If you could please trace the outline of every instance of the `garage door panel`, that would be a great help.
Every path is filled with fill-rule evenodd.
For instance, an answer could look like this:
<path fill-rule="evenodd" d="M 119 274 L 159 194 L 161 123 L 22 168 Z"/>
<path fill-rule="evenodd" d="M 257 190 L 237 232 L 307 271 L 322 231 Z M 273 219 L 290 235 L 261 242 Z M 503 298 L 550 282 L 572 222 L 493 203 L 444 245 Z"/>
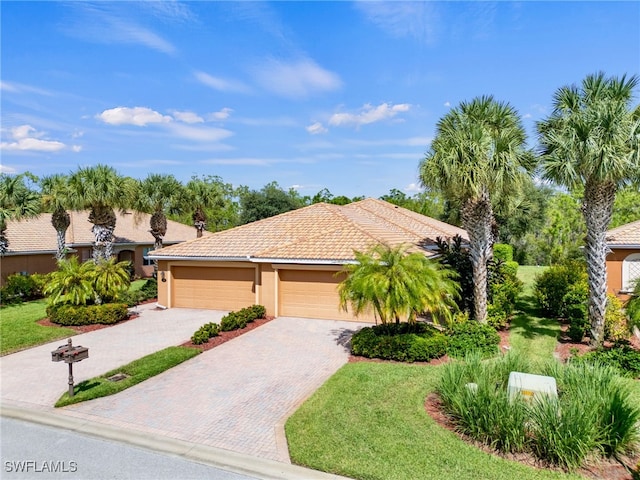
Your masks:
<path fill-rule="evenodd" d="M 255 303 L 255 270 L 251 268 L 192 267 L 173 267 L 172 272 L 173 277 L 172 294 L 174 307 L 225 310 L 238 310 Z"/>
<path fill-rule="evenodd" d="M 344 320 L 357 320 L 351 314 L 340 309 L 339 302 L 338 286 L 344 277 L 341 275 L 335 276 L 335 272 L 328 271 L 296 270 L 279 270 L 279 316 L 294 316 L 310 318 L 318 318 Z"/>

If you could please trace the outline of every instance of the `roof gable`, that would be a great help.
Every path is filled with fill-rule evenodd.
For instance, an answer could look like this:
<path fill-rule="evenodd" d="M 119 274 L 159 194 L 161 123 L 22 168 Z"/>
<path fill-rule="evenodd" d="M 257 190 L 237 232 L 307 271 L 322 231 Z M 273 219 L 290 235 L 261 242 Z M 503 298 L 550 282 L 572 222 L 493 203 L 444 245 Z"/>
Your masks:
<path fill-rule="evenodd" d="M 286 260 L 348 261 L 355 259 L 354 250 L 363 251 L 376 244 L 383 243 L 390 245 L 410 244 L 411 250 L 426 251 L 435 244 L 436 237 L 450 238 L 456 235 L 468 239 L 464 230 L 379 200 L 367 199 L 362 201 L 342 206 L 320 203 L 217 233 L 177 245 L 165 247 L 151 255 L 162 258 L 180 257 L 185 258 L 196 258 Z"/>

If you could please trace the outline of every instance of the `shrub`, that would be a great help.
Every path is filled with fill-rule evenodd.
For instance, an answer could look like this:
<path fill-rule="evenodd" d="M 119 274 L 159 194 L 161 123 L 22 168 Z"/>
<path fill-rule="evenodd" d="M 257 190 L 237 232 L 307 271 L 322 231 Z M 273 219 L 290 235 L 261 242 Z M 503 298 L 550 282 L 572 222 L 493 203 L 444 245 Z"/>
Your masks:
<path fill-rule="evenodd" d="M 606 340 L 615 341 L 625 340 L 629 337 L 630 331 L 626 315 L 623 309 L 623 305 L 622 301 L 612 294 L 608 294 L 605 315 L 604 335 Z"/>
<path fill-rule="evenodd" d="M 494 313 L 503 312 L 508 320 L 513 314 L 517 300 L 523 290 L 523 283 L 514 276 L 510 276 L 510 274 L 506 274 L 500 283 L 495 283 L 490 286 L 491 292 L 491 304 L 493 305 Z"/>
<path fill-rule="evenodd" d="M 249 307 L 246 307 L 236 312 L 230 312 L 221 319 L 220 328 L 223 331 L 228 331 L 245 328 L 247 324 L 259 318 L 263 318 L 266 314 L 266 308 L 260 305 L 254 305 Z"/>
<path fill-rule="evenodd" d="M 41 274 L 26 275 L 18 274 L 12 274 L 7 277 L 5 284 L 0 291 L 0 303 L 7 304 L 20 303 L 24 301 L 28 301 L 43 298 L 42 290 L 47 277 Z"/>
<path fill-rule="evenodd" d="M 487 324 L 496 330 L 502 330 L 506 328 L 509 318 L 507 314 L 503 309 L 498 306 L 494 304 L 488 304 L 487 309 Z"/>
<path fill-rule="evenodd" d="M 595 351 L 588 352 L 583 355 L 572 358 L 572 362 L 600 363 L 614 368 L 623 375 L 634 378 L 640 377 L 640 351 L 635 349 L 625 342 L 619 342 L 610 347 L 601 347 Z"/>
<path fill-rule="evenodd" d="M 215 323 L 211 322 L 202 326 L 195 332 L 191 338 L 192 344 L 197 345 L 207 343 L 209 339 L 219 335 L 219 325 Z"/>
<path fill-rule="evenodd" d="M 571 286 L 581 281 L 586 281 L 586 271 L 583 262 L 572 261 L 562 264 L 553 266 L 549 268 L 543 273 L 536 277 L 534 285 L 534 295 L 537 302 L 543 313 L 550 316 L 559 317 L 563 316 L 563 298 L 568 292 Z"/>
<path fill-rule="evenodd" d="M 146 281 L 143 285 L 139 290 L 139 291 L 144 293 L 145 297 L 145 300 L 156 298 L 158 293 L 157 284 L 157 279 L 151 278 L 146 280 Z"/>
<path fill-rule="evenodd" d="M 422 361 L 428 361 L 442 356 L 446 353 L 447 337 L 436 329 L 425 324 L 420 323 L 413 325 L 403 323 L 397 324 L 380 325 L 372 327 L 364 327 L 354 334 L 351 340 L 352 354 L 372 358 L 377 358 L 407 362 Z"/>
<path fill-rule="evenodd" d="M 469 353 L 476 352 L 484 356 L 489 356 L 497 353 L 500 340 L 498 333 L 493 327 L 473 321 L 456 324 L 447 329 L 448 339 L 447 353 L 451 356 L 456 357 L 463 357 Z"/>
<path fill-rule="evenodd" d="M 52 322 L 60 325 L 69 326 L 76 326 L 96 324 L 114 324 L 127 318 L 128 316 L 128 308 L 126 304 L 113 303 L 106 304 L 83 306 L 79 306 L 67 304 L 48 305 L 46 312 Z"/>
<path fill-rule="evenodd" d="M 503 262 L 513 262 L 513 247 L 508 244 L 499 244 L 497 243 L 493 245 L 493 257 L 497 260 Z"/>
<path fill-rule="evenodd" d="M 569 287 L 568 291 L 564 296 L 562 300 L 561 315 L 567 319 L 569 326 L 567 333 L 571 340 L 575 342 L 580 342 L 587 333 L 589 329 L 588 312 L 587 306 L 588 304 L 588 285 L 586 280 L 580 280 Z"/>
<path fill-rule="evenodd" d="M 626 312 L 629 318 L 629 322 L 631 327 L 635 327 L 640 329 L 640 277 L 635 283 L 634 289 L 632 293 L 630 298 L 625 305 Z"/>

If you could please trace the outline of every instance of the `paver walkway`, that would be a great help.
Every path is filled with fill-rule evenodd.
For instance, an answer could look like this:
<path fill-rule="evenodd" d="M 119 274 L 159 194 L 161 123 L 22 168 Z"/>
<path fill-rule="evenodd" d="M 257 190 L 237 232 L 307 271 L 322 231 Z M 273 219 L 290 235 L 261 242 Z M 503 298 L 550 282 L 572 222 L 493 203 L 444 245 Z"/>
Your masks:
<path fill-rule="evenodd" d="M 279 461 L 289 462 L 283 426 L 286 419 L 298 406 L 348 360 L 348 352 L 343 343 L 361 324 L 350 322 L 293 318 L 278 318 L 237 338 L 225 343 L 178 366 L 116 395 L 54 410 L 60 414 L 188 441 Z M 90 358 L 78 364 L 78 381 L 97 375 L 151 352 L 183 342 L 205 321 L 218 321 L 211 316 L 220 312 L 172 309 L 161 312 L 146 312 L 136 321 L 75 337 L 74 343 L 90 347 Z M 50 351 L 63 342 L 59 341 L 0 359 L 2 371 L 2 401 L 25 407 L 24 399 L 35 408 L 48 409 L 65 389 L 66 369 L 50 361 Z M 138 331 L 117 332 L 122 328 L 154 317 L 145 334 L 139 326 Z M 157 338 L 165 335 L 175 339 L 162 342 Z M 131 359 L 126 356 L 132 349 L 137 352 Z M 207 318 L 191 318 L 205 312 Z M 22 369 L 28 372 L 26 377 L 19 373 Z"/>

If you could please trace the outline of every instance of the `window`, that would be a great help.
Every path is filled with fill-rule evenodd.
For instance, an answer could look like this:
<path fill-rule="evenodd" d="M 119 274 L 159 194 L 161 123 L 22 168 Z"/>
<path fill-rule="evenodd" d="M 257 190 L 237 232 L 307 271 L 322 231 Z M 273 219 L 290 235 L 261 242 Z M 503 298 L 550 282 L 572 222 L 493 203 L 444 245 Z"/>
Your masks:
<path fill-rule="evenodd" d="M 143 265 L 146 266 L 154 265 L 153 261 L 147 258 L 149 252 L 155 249 L 152 247 L 144 247 L 143 250 Z"/>
<path fill-rule="evenodd" d="M 636 279 L 640 279 L 640 253 L 635 253 L 628 256 L 623 260 L 622 271 L 622 291 L 632 291 L 634 287 Z"/>

